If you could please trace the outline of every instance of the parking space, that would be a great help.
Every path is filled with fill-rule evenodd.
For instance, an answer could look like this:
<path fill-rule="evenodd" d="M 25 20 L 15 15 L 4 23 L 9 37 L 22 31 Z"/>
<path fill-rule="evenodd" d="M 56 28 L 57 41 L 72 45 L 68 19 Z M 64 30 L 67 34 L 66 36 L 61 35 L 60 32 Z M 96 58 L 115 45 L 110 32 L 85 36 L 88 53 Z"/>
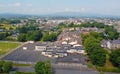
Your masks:
<path fill-rule="evenodd" d="M 84 65 L 85 65 L 85 59 L 84 61 L 85 57 L 81 54 L 77 54 L 71 55 L 73 54 L 68 54 L 68 56 L 60 58 L 50 58 L 42 55 L 40 51 L 35 51 L 35 46 L 39 46 L 43 45 L 43 46 L 46 44 L 41 44 L 37 42 L 38 43 L 32 43 L 34 44 L 28 43 L 26 44 L 14 51 L 1 59 L 3 60 L 12 61 L 20 63 L 26 62 L 24 63 L 36 63 L 38 61 L 42 61 L 49 60 L 54 64 L 60 64 L 56 66 L 54 65 L 52 66 L 56 67 L 60 67 L 63 68 L 61 67 L 65 68 L 63 67 L 75 68 L 77 64 Z M 74 64 L 72 66 L 68 66 L 68 65 L 66 67 L 66 64 L 69 64 L 69 65 Z M 22 49 L 25 47 L 28 49 L 26 50 Z M 62 66 L 59 66 L 60 65 Z M 79 70 L 79 67 L 78 68 Z"/>
<path fill-rule="evenodd" d="M 40 54 L 42 53 L 38 51 L 35 51 L 35 46 L 40 44 L 36 43 L 32 44 L 28 43 L 29 44 L 26 44 L 14 51 L 1 59 L 4 60 L 12 61 L 16 61 L 20 62 L 18 61 L 23 62 L 31 62 L 35 63 L 35 62 L 39 61 L 52 60 L 50 61 L 54 62 L 54 59 L 46 57 Z M 27 50 L 23 50 L 23 47 L 27 47 Z"/>
<path fill-rule="evenodd" d="M 67 63 L 70 64 L 68 63 L 75 64 L 80 64 L 85 65 L 86 64 L 85 57 L 81 54 L 68 54 L 68 56 L 62 58 L 58 58 L 57 61 L 57 63 Z"/>

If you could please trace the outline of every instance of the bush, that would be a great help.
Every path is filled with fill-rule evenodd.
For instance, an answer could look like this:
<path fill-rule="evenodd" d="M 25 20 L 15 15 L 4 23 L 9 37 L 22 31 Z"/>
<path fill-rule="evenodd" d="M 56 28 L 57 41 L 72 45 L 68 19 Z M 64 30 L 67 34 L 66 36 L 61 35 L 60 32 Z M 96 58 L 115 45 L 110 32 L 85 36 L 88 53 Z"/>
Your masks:
<path fill-rule="evenodd" d="M 0 73 L 9 73 L 9 72 L 12 67 L 12 63 L 10 62 L 0 61 Z"/>
<path fill-rule="evenodd" d="M 9 72 L 12 67 L 12 63 L 10 62 L 5 62 L 3 65 L 3 72 L 5 73 L 9 73 Z"/>
<path fill-rule="evenodd" d="M 3 71 L 3 67 L 4 61 L 0 61 L 0 73 L 4 72 Z"/>
<path fill-rule="evenodd" d="M 112 51 L 112 53 L 110 55 L 110 60 L 114 66 L 119 67 L 120 69 L 120 49 L 119 49 Z"/>
<path fill-rule="evenodd" d="M 91 61 L 94 65 L 103 66 L 105 65 L 106 61 L 106 54 L 104 49 L 100 48 L 101 49 L 95 49 L 91 52 L 90 57 Z"/>
<path fill-rule="evenodd" d="M 21 72 L 17 72 L 14 74 L 34 74 L 36 73 L 31 73 Z"/>
<path fill-rule="evenodd" d="M 51 67 L 51 65 L 49 61 L 44 61 L 46 62 L 37 62 L 35 66 L 35 70 L 36 74 L 52 74 Z"/>

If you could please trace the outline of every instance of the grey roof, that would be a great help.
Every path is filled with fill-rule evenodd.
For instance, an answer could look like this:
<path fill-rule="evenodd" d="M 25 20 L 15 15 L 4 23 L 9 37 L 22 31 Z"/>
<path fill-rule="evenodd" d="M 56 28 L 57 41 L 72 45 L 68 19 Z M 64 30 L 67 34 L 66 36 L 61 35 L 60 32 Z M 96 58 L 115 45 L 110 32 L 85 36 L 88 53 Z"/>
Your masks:
<path fill-rule="evenodd" d="M 83 50 L 85 48 L 82 46 L 81 46 L 74 47 L 78 50 Z"/>
<path fill-rule="evenodd" d="M 114 40 L 110 42 L 113 44 L 120 44 L 120 40 Z"/>
<path fill-rule="evenodd" d="M 101 43 L 102 45 L 106 45 L 108 41 L 109 40 L 102 40 Z"/>

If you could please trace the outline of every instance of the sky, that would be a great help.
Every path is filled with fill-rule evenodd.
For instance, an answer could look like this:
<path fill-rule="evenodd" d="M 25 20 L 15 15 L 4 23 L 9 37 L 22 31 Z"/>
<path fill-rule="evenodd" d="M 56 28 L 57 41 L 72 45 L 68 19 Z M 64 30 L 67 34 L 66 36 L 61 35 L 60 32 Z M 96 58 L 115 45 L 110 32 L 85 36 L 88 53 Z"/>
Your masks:
<path fill-rule="evenodd" d="M 27 14 L 51 14 L 59 12 L 73 12 L 88 13 L 102 14 L 109 15 L 119 15 L 120 17 L 120 0 L 0 0 L 0 13 L 12 13 Z"/>

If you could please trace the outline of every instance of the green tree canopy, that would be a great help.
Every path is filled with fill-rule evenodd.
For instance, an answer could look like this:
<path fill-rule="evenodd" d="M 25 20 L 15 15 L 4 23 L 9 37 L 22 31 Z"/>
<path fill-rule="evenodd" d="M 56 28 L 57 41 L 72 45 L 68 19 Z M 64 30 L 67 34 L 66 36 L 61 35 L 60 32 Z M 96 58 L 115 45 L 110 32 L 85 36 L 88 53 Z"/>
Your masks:
<path fill-rule="evenodd" d="M 50 61 L 45 61 L 43 62 L 37 62 L 35 66 L 35 70 L 36 74 L 52 74 Z"/>
<path fill-rule="evenodd" d="M 115 27 L 110 26 L 105 28 L 105 32 L 106 36 L 104 36 L 104 38 L 112 40 L 114 39 L 118 39 L 119 35 L 119 34 L 116 29 L 113 28 Z"/>
<path fill-rule="evenodd" d="M 42 40 L 45 41 L 52 41 L 52 42 L 57 40 L 58 33 L 50 32 L 51 33 L 47 32 L 43 34 L 43 36 Z"/>
<path fill-rule="evenodd" d="M 29 40 L 34 41 L 39 41 L 42 37 L 42 32 L 39 30 L 31 32 L 29 32 L 27 33 L 26 38 L 29 42 Z"/>
<path fill-rule="evenodd" d="M 11 62 L 7 62 L 3 61 L 0 60 L 0 73 L 9 73 L 10 69 L 12 69 L 12 63 Z"/>
<path fill-rule="evenodd" d="M 19 40 L 17 41 L 23 42 L 27 41 L 26 38 L 26 34 L 20 34 L 17 39 Z"/>
<path fill-rule="evenodd" d="M 90 56 L 91 60 L 94 65 L 103 66 L 105 65 L 106 59 L 106 54 L 104 49 L 100 48 L 96 49 L 96 48 L 91 52 Z"/>
<path fill-rule="evenodd" d="M 95 65 L 101 66 L 105 66 L 104 65 L 106 61 L 106 53 L 104 49 L 102 48 L 101 48 L 100 44 L 100 40 L 95 38 L 96 37 L 90 36 L 85 39 L 84 46 L 87 52 L 89 57 L 90 57 L 91 62 Z"/>
<path fill-rule="evenodd" d="M 86 50 L 88 53 L 92 51 L 92 50 L 96 48 L 100 48 L 100 45 L 99 40 L 98 40 L 93 37 L 87 37 L 89 38 L 85 39 L 84 46 Z"/>
<path fill-rule="evenodd" d="M 113 64 L 114 65 L 120 68 L 120 49 L 119 49 L 112 51 L 112 53 L 110 55 L 110 60 Z"/>

